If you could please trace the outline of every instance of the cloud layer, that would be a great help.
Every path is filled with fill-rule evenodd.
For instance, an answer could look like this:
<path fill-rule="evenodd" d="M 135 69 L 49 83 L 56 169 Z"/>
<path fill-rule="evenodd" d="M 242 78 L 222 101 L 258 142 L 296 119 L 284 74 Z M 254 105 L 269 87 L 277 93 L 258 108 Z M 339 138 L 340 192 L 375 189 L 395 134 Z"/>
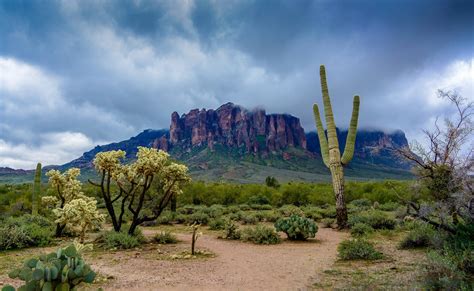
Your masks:
<path fill-rule="evenodd" d="M 381 4 L 370 1 L 141 1 L 6 1 L 0 2 L 0 166 L 31 168 L 40 160 L 44 164 L 60 164 L 75 158 L 95 144 L 127 138 L 146 128 L 168 128 L 171 111 L 186 112 L 193 108 L 214 108 L 229 101 L 248 107 L 262 106 L 270 112 L 286 112 L 300 117 L 306 130 L 313 130 L 311 111 L 312 102 L 321 102 L 318 72 L 320 64 L 326 64 L 337 124 L 343 128 L 349 121 L 352 95 L 360 94 L 362 99 L 360 124 L 364 127 L 404 130 L 413 138 L 436 116 L 448 111 L 446 104 L 435 98 L 437 89 L 456 89 L 470 99 L 473 95 L 473 1 L 385 1 Z"/>

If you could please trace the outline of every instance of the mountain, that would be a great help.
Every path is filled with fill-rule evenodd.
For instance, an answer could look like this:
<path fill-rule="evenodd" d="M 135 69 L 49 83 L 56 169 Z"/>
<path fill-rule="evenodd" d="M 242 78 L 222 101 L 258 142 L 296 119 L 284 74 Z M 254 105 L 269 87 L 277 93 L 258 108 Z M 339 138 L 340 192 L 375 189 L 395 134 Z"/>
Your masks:
<path fill-rule="evenodd" d="M 85 177 L 94 176 L 93 159 L 98 152 L 121 149 L 127 152 L 126 160 L 133 160 L 139 146 L 152 147 L 169 152 L 172 157 L 188 165 L 192 176 L 196 179 L 208 180 L 261 183 L 268 176 L 274 176 L 283 181 L 295 180 L 308 181 L 328 181 L 330 178 L 328 169 L 323 165 L 319 152 L 319 142 L 316 132 L 305 133 L 298 118 L 288 114 L 268 114 L 262 109 L 248 110 L 232 103 L 227 103 L 216 109 L 194 109 L 180 116 L 177 112 L 172 112 L 170 129 L 154 130 L 149 129 L 127 140 L 95 147 L 78 158 L 57 168 L 62 170 L 72 167 L 82 168 Z M 346 178 L 354 180 L 367 179 L 411 179 L 410 164 L 397 155 L 397 150 L 409 145 L 402 130 L 389 133 L 376 130 L 359 130 L 356 139 L 354 159 L 345 169 Z M 347 131 L 338 129 L 338 136 L 341 147 L 345 144 Z"/>

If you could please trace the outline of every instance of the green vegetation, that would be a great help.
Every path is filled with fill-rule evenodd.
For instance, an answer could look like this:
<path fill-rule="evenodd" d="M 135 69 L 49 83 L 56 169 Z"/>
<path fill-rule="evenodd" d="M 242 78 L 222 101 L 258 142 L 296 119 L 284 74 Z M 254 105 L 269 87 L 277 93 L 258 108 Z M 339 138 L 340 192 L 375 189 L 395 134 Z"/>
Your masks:
<path fill-rule="evenodd" d="M 357 222 L 359 223 L 357 223 L 351 227 L 351 235 L 354 237 L 360 237 L 364 236 L 373 232 L 375 230 L 370 225 L 363 223 Z"/>
<path fill-rule="evenodd" d="M 244 229 L 241 234 L 241 239 L 244 241 L 248 241 L 252 242 L 256 244 L 275 244 L 280 243 L 281 239 L 273 227 L 258 224 L 258 225 L 254 227 L 248 227 Z"/>
<path fill-rule="evenodd" d="M 13 217 L 0 221 L 0 250 L 18 249 L 27 247 L 38 246 L 48 246 L 53 240 L 54 233 L 53 230 L 53 224 L 48 220 L 40 216 L 34 216 L 27 214 L 20 217 Z"/>
<path fill-rule="evenodd" d="M 339 244 L 338 249 L 339 257 L 343 260 L 375 260 L 380 259 L 383 257 L 381 253 L 375 250 L 373 244 L 364 239 L 351 239 L 343 241 Z"/>
<path fill-rule="evenodd" d="M 295 215 L 293 215 L 288 218 L 280 218 L 275 224 L 276 231 L 281 231 L 285 233 L 290 240 L 304 240 L 315 237 L 316 233 L 318 230 L 316 223 L 310 219 Z"/>
<path fill-rule="evenodd" d="M 128 233 L 123 231 L 119 232 L 113 231 L 108 231 L 101 233 L 95 242 L 99 244 L 102 247 L 106 249 L 129 249 L 137 247 L 144 243 L 146 240 L 138 227 L 133 235 L 128 234 Z"/>
<path fill-rule="evenodd" d="M 367 210 L 359 213 L 355 213 L 349 217 L 349 226 L 353 226 L 359 223 L 362 223 L 370 226 L 374 229 L 394 229 L 397 224 L 396 220 L 388 214 L 379 210 Z"/>
<path fill-rule="evenodd" d="M 153 237 L 153 239 L 156 243 L 163 244 L 173 244 L 178 242 L 178 240 L 175 235 L 174 235 L 170 232 L 164 231 L 166 232 L 161 232 L 157 234 Z"/>
<path fill-rule="evenodd" d="M 92 283 L 96 277 L 96 273 L 92 270 L 90 266 L 86 264 L 82 257 L 81 252 L 88 247 L 76 243 L 65 248 L 61 248 L 54 252 L 47 255 L 42 255 L 35 258 L 28 259 L 24 264 L 22 268 L 13 270 L 9 273 L 9 277 L 15 279 L 20 279 L 26 283 L 17 290 L 75 290 L 75 287 L 83 283 Z M 9 286 L 1 290 L 15 290 L 13 287 Z"/>

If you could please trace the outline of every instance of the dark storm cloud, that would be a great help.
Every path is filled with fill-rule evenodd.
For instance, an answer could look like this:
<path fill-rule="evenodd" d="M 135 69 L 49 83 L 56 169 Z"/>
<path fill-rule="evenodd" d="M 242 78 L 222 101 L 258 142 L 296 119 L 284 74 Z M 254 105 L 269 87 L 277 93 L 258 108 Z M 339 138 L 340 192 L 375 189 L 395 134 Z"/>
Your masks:
<path fill-rule="evenodd" d="M 446 110 L 444 105 L 434 98 L 436 89 L 441 87 L 461 89 L 472 98 L 472 55 L 474 43 L 473 1 L 302 1 L 50 1 L 20 1 L 6 0 L 0 2 L 0 113 L 0 165 L 27 166 L 34 165 L 34 158 L 20 158 L 14 148 L 23 147 L 43 154 L 46 163 L 61 163 L 76 156 L 95 143 L 126 138 L 145 128 L 167 128 L 171 111 L 185 112 L 194 107 L 216 107 L 228 101 L 249 107 L 262 106 L 271 112 L 287 112 L 300 117 L 306 130 L 313 130 L 311 104 L 320 101 L 319 64 L 326 64 L 337 124 L 344 128 L 348 122 L 353 94 L 361 94 L 362 101 L 360 122 L 362 126 L 389 129 L 401 128 L 414 136 L 436 116 Z M 56 157 L 49 153 L 57 148 L 71 148 L 71 142 L 78 146 Z M 67 140 L 63 144 L 52 139 Z"/>

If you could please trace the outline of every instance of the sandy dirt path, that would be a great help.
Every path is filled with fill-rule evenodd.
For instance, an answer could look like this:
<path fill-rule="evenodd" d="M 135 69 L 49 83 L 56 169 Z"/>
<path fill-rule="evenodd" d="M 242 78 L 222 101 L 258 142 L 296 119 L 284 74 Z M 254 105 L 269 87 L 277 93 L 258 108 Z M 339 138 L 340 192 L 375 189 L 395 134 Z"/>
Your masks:
<path fill-rule="evenodd" d="M 104 258 L 95 259 L 92 263 L 103 275 L 115 277 L 103 286 L 105 290 L 302 290 L 311 289 L 312 284 L 318 281 L 319 274 L 326 269 L 330 268 L 336 259 L 337 253 L 337 246 L 342 239 L 347 238 L 348 234 L 325 228 L 320 228 L 315 239 L 305 242 L 293 242 L 285 241 L 277 245 L 256 245 L 248 243 L 218 239 L 213 236 L 205 235 L 198 240 L 197 249 L 206 249 L 216 254 L 214 258 L 182 260 L 159 260 L 150 258 L 150 256 L 140 252 L 126 254 L 119 252 L 104 260 Z M 178 234 L 181 247 L 188 247 L 190 243 L 190 235 Z M 147 236 L 152 233 L 144 232 Z"/>

